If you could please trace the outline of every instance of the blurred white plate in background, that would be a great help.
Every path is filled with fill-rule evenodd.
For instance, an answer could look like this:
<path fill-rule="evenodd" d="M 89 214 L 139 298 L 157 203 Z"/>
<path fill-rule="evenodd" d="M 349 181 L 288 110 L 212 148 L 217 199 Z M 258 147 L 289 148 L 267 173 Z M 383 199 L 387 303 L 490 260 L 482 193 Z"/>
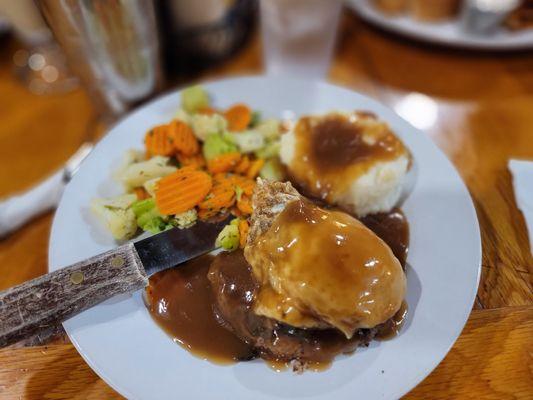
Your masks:
<path fill-rule="evenodd" d="M 518 50 L 533 49 L 533 29 L 527 29 L 519 31 L 510 31 L 503 28 L 493 35 L 487 36 L 479 36 L 466 33 L 462 30 L 458 19 L 443 22 L 427 23 L 417 21 L 408 16 L 387 16 L 372 6 L 372 0 L 347 0 L 348 6 L 364 19 L 386 30 L 404 35 L 411 38 L 427 42 L 437 43 L 450 46 L 483 50 Z"/>

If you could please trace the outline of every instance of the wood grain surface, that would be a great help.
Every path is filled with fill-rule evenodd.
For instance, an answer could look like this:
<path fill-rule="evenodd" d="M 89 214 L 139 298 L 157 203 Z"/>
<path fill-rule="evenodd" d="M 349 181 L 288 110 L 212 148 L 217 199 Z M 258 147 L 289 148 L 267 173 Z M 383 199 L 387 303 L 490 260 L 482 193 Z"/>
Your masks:
<path fill-rule="evenodd" d="M 412 400 L 419 399 L 530 399 L 533 392 L 533 378 L 531 369 L 533 364 L 533 338 L 531 334 L 533 327 L 533 310 L 528 307 L 516 307 L 511 310 L 501 309 L 474 311 L 463 332 L 453 349 L 431 375 L 404 398 Z M 87 399 L 117 399 L 121 397 L 97 377 L 72 346 L 63 345 L 28 347 L 16 350 L 0 350 L 0 398 L 5 399 L 17 399 L 21 396 L 28 399 L 68 399 L 72 398 Z"/>
<path fill-rule="evenodd" d="M 347 12 L 343 18 L 339 41 L 330 75 L 332 81 L 369 95 L 398 110 L 409 110 L 410 101 L 421 102 L 435 113 L 432 120 L 418 121 L 425 124 L 423 131 L 433 139 L 453 162 L 466 182 L 475 203 L 482 233 L 483 253 L 482 275 L 475 308 L 463 333 L 446 358 L 430 376 L 406 397 L 415 399 L 533 399 L 533 363 L 533 300 L 531 278 L 533 262 L 523 218 L 515 203 L 507 162 L 510 157 L 533 159 L 533 53 L 481 53 L 420 44 L 390 35 L 367 25 Z M 32 185 L 61 165 L 90 134 L 93 116 L 89 101 L 81 90 L 63 95 L 40 97 L 28 93 L 11 74 L 10 58 L 14 48 L 13 42 L 4 40 L 0 47 L 0 196 L 8 195 Z M 114 398 L 119 396 L 89 369 L 69 343 L 30 348 L 13 348 L 0 351 L 0 398 L 57 398 Z M 51 215 L 45 215 L 0 243 L 0 290 L 46 273 L 47 246 Z M 261 72 L 261 52 L 259 40 L 255 39 L 233 59 L 194 78 L 201 79 Z M 417 114 L 407 112 L 405 118 L 417 123 Z"/>

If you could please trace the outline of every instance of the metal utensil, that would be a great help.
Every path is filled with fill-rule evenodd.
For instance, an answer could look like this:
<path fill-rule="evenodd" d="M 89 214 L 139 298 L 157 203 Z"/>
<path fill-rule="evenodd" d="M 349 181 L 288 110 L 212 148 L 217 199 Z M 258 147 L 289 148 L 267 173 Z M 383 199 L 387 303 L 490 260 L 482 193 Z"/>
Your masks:
<path fill-rule="evenodd" d="M 40 183 L 36 186 L 25 192 L 6 199 L 0 202 L 0 239 L 19 228 L 35 217 L 56 207 L 60 199 L 65 187 L 79 167 L 81 163 L 93 149 L 94 145 L 89 142 L 85 142 L 80 147 L 71 157 L 66 163 L 64 167 Z"/>
<path fill-rule="evenodd" d="M 215 239 L 221 230 L 229 221 L 229 217 L 224 220 L 212 223 L 199 221 L 192 227 L 185 229 L 175 228 L 134 243 L 130 242 L 112 250 L 40 277 L 4 291 L 0 293 L 0 348 L 39 333 L 52 327 L 79 313 L 121 293 L 133 292 L 142 289 L 148 285 L 148 277 L 162 270 L 172 267 L 213 250 L 215 246 Z"/>

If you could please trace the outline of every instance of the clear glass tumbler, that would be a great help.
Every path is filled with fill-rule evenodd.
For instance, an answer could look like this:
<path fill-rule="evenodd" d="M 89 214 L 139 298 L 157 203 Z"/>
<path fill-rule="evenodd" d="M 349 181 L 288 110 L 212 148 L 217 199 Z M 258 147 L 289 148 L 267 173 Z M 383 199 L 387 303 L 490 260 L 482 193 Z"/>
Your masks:
<path fill-rule="evenodd" d="M 267 75 L 285 75 L 320 79 L 326 76 L 330 65 L 335 42 L 342 2 L 341 0 L 261 0 L 260 4 L 264 62 Z"/>
<path fill-rule="evenodd" d="M 79 80 L 70 73 L 63 53 L 53 38 L 33 0 L 0 0 L 0 35 L 6 20 L 11 25 L 18 40 L 16 44 L 18 50 L 13 54 L 14 73 L 27 88 L 34 94 L 48 94 L 66 92 L 71 90 L 77 86 Z"/>
<path fill-rule="evenodd" d="M 151 97 L 161 85 L 161 74 L 158 37 L 153 0 L 38 0 L 37 2 L 54 34 L 64 51 L 72 70 L 80 77 L 96 107 L 104 119 L 113 120 L 132 107 Z"/>

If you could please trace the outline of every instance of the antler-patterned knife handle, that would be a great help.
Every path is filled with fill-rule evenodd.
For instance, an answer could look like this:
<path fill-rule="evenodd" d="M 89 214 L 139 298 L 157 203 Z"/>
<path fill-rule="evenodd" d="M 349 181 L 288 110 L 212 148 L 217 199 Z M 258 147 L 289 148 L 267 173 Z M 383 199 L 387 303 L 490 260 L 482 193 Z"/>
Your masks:
<path fill-rule="evenodd" d="M 130 292 L 143 288 L 149 283 L 141 262 L 131 242 L 115 249 L 40 277 L 4 291 L 0 293 L 0 348 L 35 335 L 103 301 L 121 293 Z"/>

